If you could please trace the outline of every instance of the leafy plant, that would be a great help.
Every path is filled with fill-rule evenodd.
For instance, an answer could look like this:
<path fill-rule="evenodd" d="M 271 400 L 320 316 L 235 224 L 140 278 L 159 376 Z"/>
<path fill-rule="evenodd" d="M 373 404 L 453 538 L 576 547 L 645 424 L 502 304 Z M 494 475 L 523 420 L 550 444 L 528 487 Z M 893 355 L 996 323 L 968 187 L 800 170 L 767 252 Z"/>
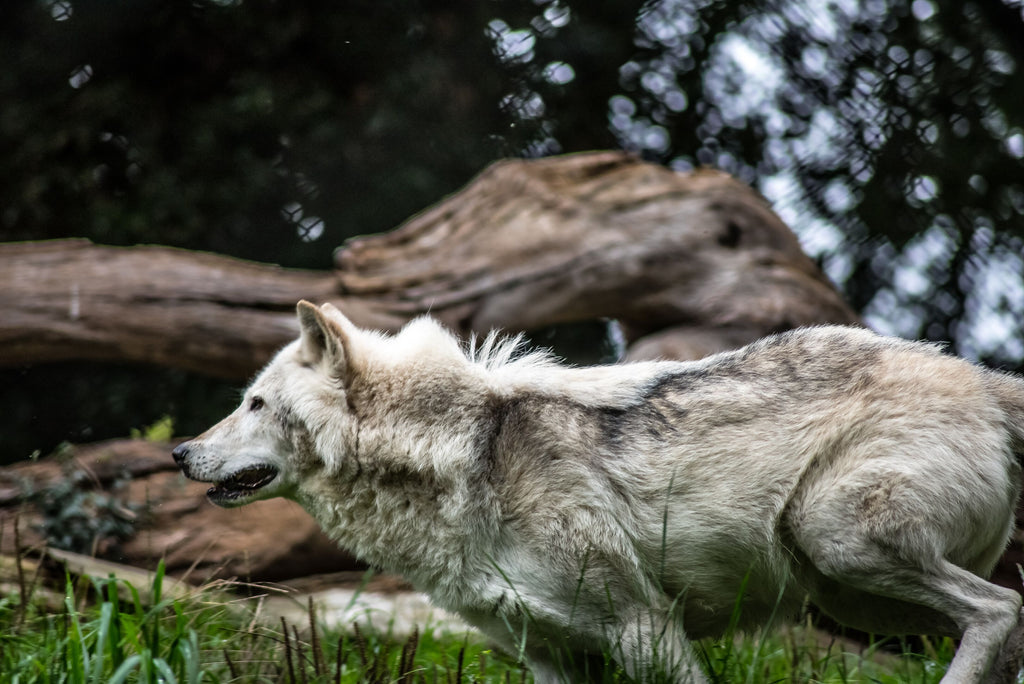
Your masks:
<path fill-rule="evenodd" d="M 134 428 L 130 430 L 130 437 L 133 439 L 141 439 L 152 442 L 167 442 L 173 437 L 174 431 L 174 420 L 171 416 L 165 415 L 150 425 L 146 426 L 141 430 Z"/>
<path fill-rule="evenodd" d="M 118 546 L 135 535 L 137 519 L 145 513 L 146 506 L 126 500 L 121 494 L 128 481 L 127 477 L 117 478 L 107 491 L 96 490 L 87 473 L 68 464 L 63 467 L 64 477 L 55 483 L 36 491 L 26 485 L 23 498 L 37 506 L 42 516 L 41 530 L 49 544 L 57 548 L 93 555 L 99 552 L 115 552 Z"/>

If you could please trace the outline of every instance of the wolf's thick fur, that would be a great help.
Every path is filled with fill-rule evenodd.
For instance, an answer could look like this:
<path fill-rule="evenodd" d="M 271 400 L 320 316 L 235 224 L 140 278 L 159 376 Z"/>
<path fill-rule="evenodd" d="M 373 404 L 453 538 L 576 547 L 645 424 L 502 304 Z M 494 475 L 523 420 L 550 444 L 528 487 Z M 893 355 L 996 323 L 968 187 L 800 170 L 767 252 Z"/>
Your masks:
<path fill-rule="evenodd" d="M 428 318 L 415 321 L 394 337 L 359 330 L 331 306 L 298 305 L 302 338 L 283 349 L 250 386 L 238 410 L 174 453 L 188 477 L 215 483 L 209 497 L 225 507 L 279 495 L 296 500 L 342 545 L 375 566 L 402 573 L 444 608 L 455 611 L 530 664 L 539 682 L 584 680 L 606 651 L 638 679 L 665 672 L 672 681 L 704 681 L 688 640 L 722 633 L 739 605 L 743 625 L 797 610 L 806 597 L 843 624 L 878 633 L 920 633 L 963 637 L 944 682 L 1016 681 L 1017 654 L 1003 643 L 1019 635 L 1020 596 L 984 581 L 1007 544 L 1021 483 L 1018 456 L 1024 449 L 1024 381 L 945 356 L 933 346 L 886 338 L 861 329 L 826 327 L 798 330 L 693 363 L 656 362 L 578 369 L 562 368 L 540 354 L 515 357 L 514 343 L 489 340 L 467 351 Z"/>

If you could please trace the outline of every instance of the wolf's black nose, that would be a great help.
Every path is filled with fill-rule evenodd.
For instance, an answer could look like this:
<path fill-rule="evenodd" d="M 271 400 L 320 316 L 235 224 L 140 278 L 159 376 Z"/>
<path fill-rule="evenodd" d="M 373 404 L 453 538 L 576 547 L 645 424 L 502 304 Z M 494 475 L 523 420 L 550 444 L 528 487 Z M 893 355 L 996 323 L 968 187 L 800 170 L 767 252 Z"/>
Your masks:
<path fill-rule="evenodd" d="M 184 442 L 173 449 L 172 454 L 175 462 L 179 467 L 183 466 L 183 462 L 189 452 L 189 442 Z"/>

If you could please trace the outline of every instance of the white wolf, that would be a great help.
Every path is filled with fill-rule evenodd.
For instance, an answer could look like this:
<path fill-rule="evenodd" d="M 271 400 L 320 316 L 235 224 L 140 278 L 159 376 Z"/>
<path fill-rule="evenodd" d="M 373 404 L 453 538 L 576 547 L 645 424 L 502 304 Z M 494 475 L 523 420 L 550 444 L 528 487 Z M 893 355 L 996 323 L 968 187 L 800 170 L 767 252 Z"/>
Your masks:
<path fill-rule="evenodd" d="M 984 580 L 1008 543 L 1021 484 L 1018 458 L 1024 449 L 1024 381 L 946 356 L 933 346 L 886 338 L 861 329 L 826 327 L 798 330 L 693 363 L 653 362 L 579 369 L 565 367 L 492 337 L 468 351 L 431 319 L 415 320 L 394 337 L 358 329 L 332 305 L 298 304 L 301 338 L 283 349 L 250 386 L 238 410 L 173 453 L 187 477 L 213 483 L 208 498 L 224 507 L 282 495 L 300 503 L 336 541 L 373 565 L 403 574 L 442 607 L 457 612 L 530 665 L 538 682 L 578 681 L 597 676 L 607 653 L 637 680 L 705 681 L 689 640 L 723 632 L 738 609 L 741 627 L 798 609 L 806 597 L 841 623 L 872 632 L 950 635 L 962 640 L 943 683 L 1017 681 L 1021 597 Z"/>

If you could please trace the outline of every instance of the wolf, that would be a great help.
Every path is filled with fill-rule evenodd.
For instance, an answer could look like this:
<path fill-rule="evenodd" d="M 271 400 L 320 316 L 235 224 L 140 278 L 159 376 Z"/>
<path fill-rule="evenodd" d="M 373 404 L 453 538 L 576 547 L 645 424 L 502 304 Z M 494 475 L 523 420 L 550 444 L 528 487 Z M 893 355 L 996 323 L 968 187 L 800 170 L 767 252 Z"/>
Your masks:
<path fill-rule="evenodd" d="M 430 318 L 415 319 L 394 336 L 360 329 L 333 306 L 298 303 L 299 339 L 283 348 L 247 389 L 240 407 L 214 427 L 172 451 L 186 477 L 212 484 L 207 497 L 226 508 L 278 496 L 299 502 L 335 541 L 374 566 L 404 575 L 442 608 L 456 612 L 530 667 L 538 683 L 598 680 L 608 656 L 637 681 L 707 681 L 691 641 L 800 611 L 808 600 L 842 624 L 875 633 L 944 635 L 961 639 L 943 683 L 1016 682 L 1024 631 L 1019 593 L 985 581 L 1012 533 L 1024 448 L 1024 380 L 946 355 L 940 348 L 847 327 L 811 327 L 781 334 L 694 362 L 649 362 L 573 369 L 496 334 L 464 345 Z"/>

